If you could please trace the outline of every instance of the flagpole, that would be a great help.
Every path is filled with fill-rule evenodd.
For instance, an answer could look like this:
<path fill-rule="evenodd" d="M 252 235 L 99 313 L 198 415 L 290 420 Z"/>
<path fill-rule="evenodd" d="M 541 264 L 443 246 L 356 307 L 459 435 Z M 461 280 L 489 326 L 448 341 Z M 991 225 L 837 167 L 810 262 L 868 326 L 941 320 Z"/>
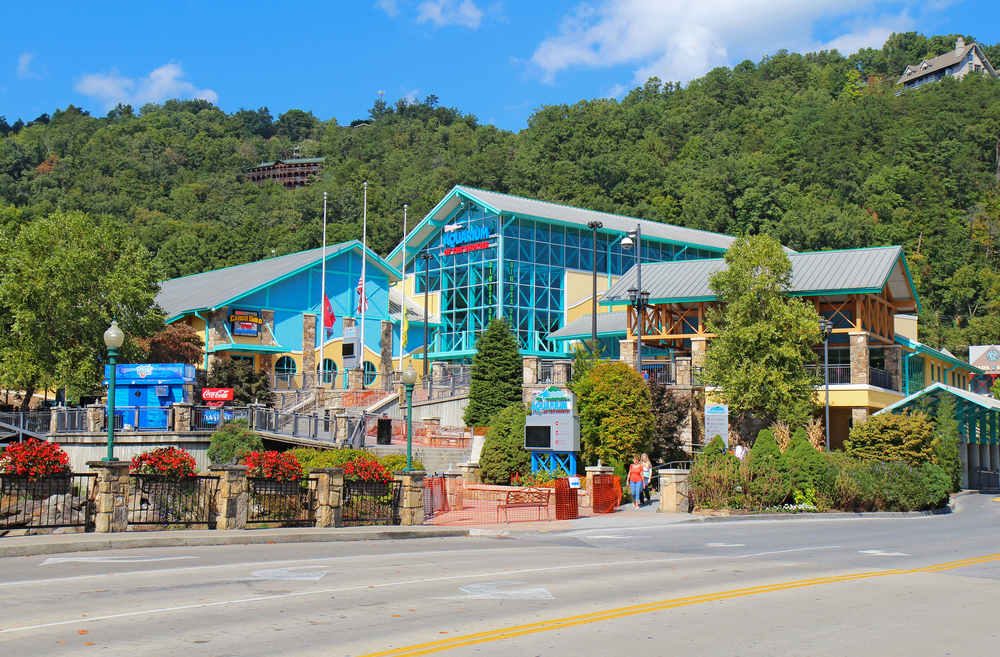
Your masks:
<path fill-rule="evenodd" d="M 363 182 L 364 194 L 363 217 L 363 240 L 362 263 L 361 286 L 361 293 L 359 299 L 359 303 L 361 310 L 361 342 L 360 346 L 361 356 L 362 382 L 362 388 L 366 387 L 364 366 L 366 345 L 365 338 L 365 323 L 366 299 L 366 272 L 367 250 L 366 242 L 367 228 L 367 182 Z"/>
<path fill-rule="evenodd" d="M 408 206 L 404 203 L 404 217 L 402 255 L 402 265 L 401 270 L 402 274 L 401 291 L 402 295 L 400 333 L 399 360 L 399 370 L 402 372 L 404 344 L 403 345 L 404 335 L 404 328 L 407 315 L 405 282 L 406 268 L 407 210 Z"/>
<path fill-rule="evenodd" d="M 327 336 L 325 323 L 326 313 L 326 295 L 325 291 L 326 257 L 326 245 L 327 239 L 326 235 L 327 221 L 327 191 L 323 192 L 323 227 L 321 271 L 321 288 L 320 311 L 319 349 L 320 353 L 319 364 L 319 370 L 320 376 L 316 386 L 321 386 L 324 382 L 324 370 L 323 363 L 325 352 L 325 344 Z"/>

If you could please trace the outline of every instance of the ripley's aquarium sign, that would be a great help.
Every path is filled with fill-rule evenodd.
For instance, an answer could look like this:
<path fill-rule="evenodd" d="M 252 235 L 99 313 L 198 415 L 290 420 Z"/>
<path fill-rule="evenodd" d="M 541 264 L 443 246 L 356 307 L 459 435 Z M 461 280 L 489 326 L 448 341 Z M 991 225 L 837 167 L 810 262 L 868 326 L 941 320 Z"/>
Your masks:
<path fill-rule="evenodd" d="M 490 248 L 489 240 L 491 232 L 487 226 L 479 226 L 460 229 L 446 230 L 442 238 L 443 255 L 447 256 Z"/>
<path fill-rule="evenodd" d="M 544 390 L 535 394 L 532 401 L 531 410 L 531 415 L 573 414 L 573 394 L 553 386 L 550 386 Z"/>

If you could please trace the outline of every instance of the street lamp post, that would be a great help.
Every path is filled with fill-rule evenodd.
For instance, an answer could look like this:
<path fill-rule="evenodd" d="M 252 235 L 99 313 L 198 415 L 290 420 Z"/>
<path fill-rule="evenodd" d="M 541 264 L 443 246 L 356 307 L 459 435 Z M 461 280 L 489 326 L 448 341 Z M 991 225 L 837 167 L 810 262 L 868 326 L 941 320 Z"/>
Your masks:
<path fill-rule="evenodd" d="M 586 225 L 593 230 L 593 258 L 592 267 L 593 273 L 592 322 L 592 334 L 591 353 L 592 357 L 596 358 L 598 353 L 597 348 L 597 247 L 598 235 L 597 230 L 603 227 L 603 223 L 599 221 L 591 221 Z"/>
<path fill-rule="evenodd" d="M 108 423 L 107 456 L 101 460 L 108 462 L 119 461 L 113 456 L 114 438 L 115 407 L 116 359 L 119 349 L 123 343 L 125 335 L 114 319 L 109 327 L 105 332 L 103 338 L 108 351 L 110 370 L 108 393 Z"/>
<path fill-rule="evenodd" d="M 825 428 L 826 452 L 830 452 L 830 410 L 828 358 L 828 349 L 829 337 L 833 330 L 833 323 L 827 319 L 822 319 L 819 323 L 819 327 L 824 339 L 824 372 L 825 394 Z"/>
<path fill-rule="evenodd" d="M 432 255 L 425 251 L 418 256 L 423 260 L 425 265 L 424 298 L 424 326 L 423 330 L 424 334 L 423 339 L 424 346 L 423 351 L 424 377 L 428 376 L 428 356 L 429 352 L 428 337 L 428 304 L 429 282 L 429 266 Z"/>
<path fill-rule="evenodd" d="M 628 289 L 629 298 L 636 311 L 637 341 L 637 369 L 640 375 L 643 376 L 642 365 L 642 323 L 644 311 L 648 304 L 650 293 L 642 289 L 641 276 L 641 225 L 637 225 L 636 229 L 628 232 L 621 242 L 621 247 L 625 250 L 630 250 L 634 244 L 636 248 L 636 287 Z"/>
<path fill-rule="evenodd" d="M 412 401 L 414 386 L 418 375 L 411 365 L 402 372 L 402 380 L 405 388 L 407 409 L 406 430 L 406 441 L 407 447 L 406 470 L 408 471 L 412 470 Z"/>

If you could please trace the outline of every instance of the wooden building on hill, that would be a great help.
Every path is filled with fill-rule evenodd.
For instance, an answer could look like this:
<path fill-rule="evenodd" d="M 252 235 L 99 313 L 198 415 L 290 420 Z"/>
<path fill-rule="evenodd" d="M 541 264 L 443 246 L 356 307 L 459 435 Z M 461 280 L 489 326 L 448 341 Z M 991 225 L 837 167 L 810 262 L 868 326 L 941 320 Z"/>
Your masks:
<path fill-rule="evenodd" d="M 287 189 L 293 189 L 306 186 L 313 179 L 318 178 L 325 158 L 299 158 L 297 159 L 278 160 L 271 162 L 263 162 L 258 166 L 248 169 L 244 172 L 248 179 L 259 185 L 271 180 L 279 183 Z"/>

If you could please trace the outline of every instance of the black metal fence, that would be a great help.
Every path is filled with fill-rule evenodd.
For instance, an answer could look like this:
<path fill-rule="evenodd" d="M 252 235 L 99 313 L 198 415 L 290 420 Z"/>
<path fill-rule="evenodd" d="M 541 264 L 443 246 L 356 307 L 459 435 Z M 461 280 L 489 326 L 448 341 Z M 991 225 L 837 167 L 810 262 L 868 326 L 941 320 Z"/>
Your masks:
<path fill-rule="evenodd" d="M 400 487 L 391 482 L 383 482 L 345 481 L 344 493 L 342 503 L 342 518 L 344 526 L 355 525 L 396 525 L 401 523 L 398 513 L 398 502 Z"/>
<path fill-rule="evenodd" d="M 131 476 L 131 486 L 129 504 L 129 525 L 153 525 L 157 526 L 210 524 L 212 509 L 220 477 L 216 476 L 197 476 L 174 479 L 161 475 L 136 475 Z"/>
<path fill-rule="evenodd" d="M 258 409 L 255 415 L 254 428 L 265 432 L 327 442 L 335 442 L 337 438 L 335 418 L 304 414 L 279 412 L 271 409 Z"/>
<path fill-rule="evenodd" d="M 250 425 L 251 419 L 250 407 L 218 407 L 196 406 L 192 409 L 191 430 L 216 430 L 230 421 L 242 419 Z"/>
<path fill-rule="evenodd" d="M 52 411 L 56 414 L 57 424 L 56 431 L 59 433 L 83 433 L 89 431 L 88 422 L 87 408 L 57 408 Z"/>
<path fill-rule="evenodd" d="M 52 476 L 33 481 L 24 476 L 0 475 L 0 531 L 35 528 L 80 527 L 87 529 L 92 527 L 94 515 L 94 502 L 96 495 L 96 475 L 87 473 Z"/>
<path fill-rule="evenodd" d="M 312 478 L 294 481 L 278 481 L 271 479 L 249 477 L 247 480 L 249 497 L 247 523 L 276 523 L 282 526 L 315 526 L 316 492 L 317 478 Z"/>

